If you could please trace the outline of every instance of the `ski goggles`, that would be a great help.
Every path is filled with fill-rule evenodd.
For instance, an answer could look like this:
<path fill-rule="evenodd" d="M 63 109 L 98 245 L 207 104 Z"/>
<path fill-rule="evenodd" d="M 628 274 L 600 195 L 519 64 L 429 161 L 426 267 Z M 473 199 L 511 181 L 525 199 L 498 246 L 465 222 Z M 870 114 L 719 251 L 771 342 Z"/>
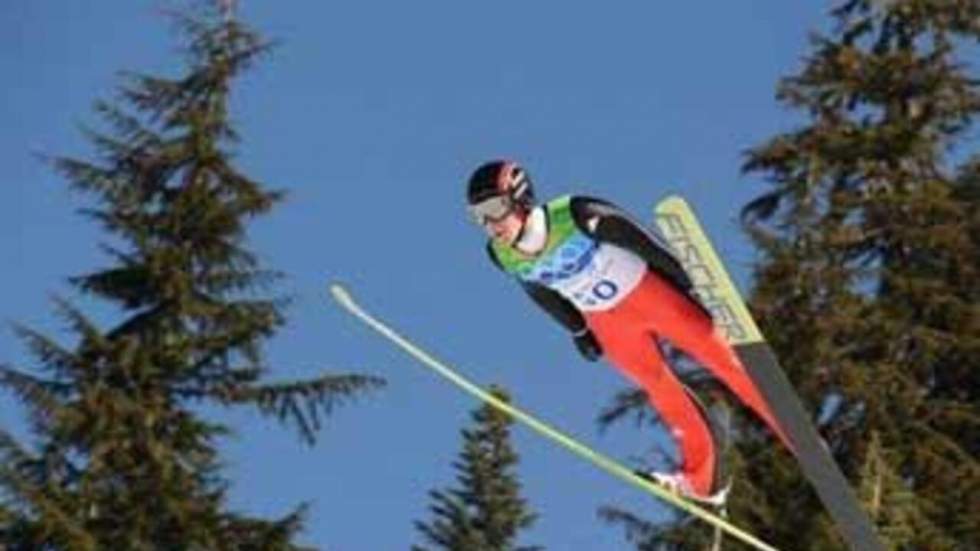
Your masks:
<path fill-rule="evenodd" d="M 469 213 L 474 222 L 482 226 L 485 226 L 491 223 L 498 223 L 504 219 L 515 210 L 513 201 L 508 196 L 495 196 L 468 207 Z"/>

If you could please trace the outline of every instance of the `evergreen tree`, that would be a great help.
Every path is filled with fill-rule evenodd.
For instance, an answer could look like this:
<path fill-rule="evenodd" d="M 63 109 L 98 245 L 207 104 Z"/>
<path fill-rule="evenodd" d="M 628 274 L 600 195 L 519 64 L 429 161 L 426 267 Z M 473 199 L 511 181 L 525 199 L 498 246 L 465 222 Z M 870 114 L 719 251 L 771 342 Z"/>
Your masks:
<path fill-rule="evenodd" d="M 96 162 L 63 157 L 51 160 L 75 189 L 95 199 L 82 213 L 101 224 L 112 240 L 102 246 L 112 265 L 70 280 L 82 294 L 116 305 L 120 322 L 104 329 L 67 300 L 57 299 L 57 309 L 76 338 L 67 345 L 28 327 L 16 327 L 41 369 L 0 365 L 0 385 L 26 405 L 34 442 L 27 446 L 0 430 L 0 547 L 10 550 L 240 550 L 299 549 L 292 542 L 304 521 L 303 505 L 274 520 L 229 511 L 225 499 L 230 482 L 221 475 L 217 440 L 232 429 L 199 413 L 197 405 L 250 406 L 297 429 L 304 440 L 312 443 L 322 420 L 337 405 L 382 382 L 362 375 L 325 375 L 309 380 L 270 382 L 262 345 L 284 322 L 282 300 L 264 295 L 279 275 L 261 266 L 245 245 L 246 223 L 267 212 L 283 197 L 233 168 L 230 149 L 238 140 L 227 111 L 232 80 L 269 49 L 267 42 L 225 13 L 207 7 L 192 14 L 174 14 L 187 54 L 186 72 L 178 78 L 129 74 L 115 102 L 99 102 L 96 107 L 110 131 L 88 133 L 99 154 Z"/>
<path fill-rule="evenodd" d="M 450 551 L 531 551 L 542 548 L 516 545 L 521 530 L 530 527 L 536 518 L 520 494 L 520 484 L 514 471 L 519 458 L 510 441 L 510 432 L 513 421 L 507 414 L 485 404 L 472 414 L 473 427 L 462 431 L 463 447 L 458 460 L 452 464 L 457 472 L 458 488 L 429 492 L 433 503 L 429 508 L 435 519 L 429 522 L 416 522 L 416 528 L 424 537 L 428 546 L 412 546 L 414 551 L 429 551 L 435 549 Z M 508 400 L 506 392 L 498 386 L 491 390 L 499 399 Z"/>
<path fill-rule="evenodd" d="M 971 153 L 968 132 L 980 107 L 980 84 L 961 61 L 967 42 L 980 40 L 980 5 L 973 1 L 903 1 L 883 3 L 848 1 L 833 11 L 838 27 L 833 37 L 819 37 L 802 73 L 781 82 L 779 98 L 810 116 L 809 125 L 777 137 L 750 152 L 746 170 L 767 175 L 773 189 L 746 206 L 743 218 L 762 254 L 752 301 L 755 311 L 791 378 L 815 411 L 831 397 L 840 403 L 821 427 L 838 461 L 859 488 L 883 535 L 895 549 L 961 549 L 980 547 L 980 522 L 973 512 L 980 506 L 980 462 L 976 453 L 980 432 L 979 365 L 980 321 L 975 280 L 980 273 L 976 200 L 963 187 L 968 169 L 956 166 L 955 157 Z M 781 517 L 783 528 L 771 527 L 776 543 L 798 541 L 803 532 L 822 548 L 836 547 L 835 533 L 813 498 Z M 798 494 L 794 484 L 773 484 L 767 475 L 776 467 L 755 455 L 747 456 L 759 489 L 772 511 L 787 511 L 786 502 Z"/>
<path fill-rule="evenodd" d="M 809 117 L 799 129 L 776 136 L 748 153 L 745 171 L 765 176 L 771 188 L 743 209 L 745 227 L 761 253 L 750 305 L 796 388 L 813 411 L 824 437 L 893 549 L 980 549 L 980 399 L 980 304 L 976 282 L 980 271 L 980 216 L 978 210 L 980 163 L 969 132 L 980 105 L 980 84 L 964 61 L 980 37 L 980 4 L 972 0 L 846 0 L 831 11 L 837 27 L 828 35 L 815 35 L 802 72 L 779 83 L 778 99 Z M 739 430 L 738 456 L 731 464 L 736 478 L 728 510 L 734 521 L 782 549 L 840 549 L 843 543 L 791 457 L 770 443 L 752 438 L 752 431 Z M 672 549 L 695 545 L 687 530 L 647 532 L 650 522 L 623 515 L 642 549 Z"/>

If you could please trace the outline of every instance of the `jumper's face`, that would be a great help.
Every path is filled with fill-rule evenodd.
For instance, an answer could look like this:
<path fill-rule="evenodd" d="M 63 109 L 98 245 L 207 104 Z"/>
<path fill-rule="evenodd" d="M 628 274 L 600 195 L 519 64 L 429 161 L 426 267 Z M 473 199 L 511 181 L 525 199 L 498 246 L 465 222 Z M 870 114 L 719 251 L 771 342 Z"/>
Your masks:
<path fill-rule="evenodd" d="M 520 234 L 524 224 L 524 218 L 518 211 L 513 211 L 501 219 L 497 220 L 489 220 L 483 224 L 484 228 L 491 237 L 499 241 L 512 245 L 516 241 Z"/>
<path fill-rule="evenodd" d="M 473 220 L 483 228 L 493 238 L 511 244 L 516 240 L 520 233 L 524 223 L 524 216 L 522 211 L 509 197 L 501 195 L 488 198 L 469 207 L 469 211 Z"/>

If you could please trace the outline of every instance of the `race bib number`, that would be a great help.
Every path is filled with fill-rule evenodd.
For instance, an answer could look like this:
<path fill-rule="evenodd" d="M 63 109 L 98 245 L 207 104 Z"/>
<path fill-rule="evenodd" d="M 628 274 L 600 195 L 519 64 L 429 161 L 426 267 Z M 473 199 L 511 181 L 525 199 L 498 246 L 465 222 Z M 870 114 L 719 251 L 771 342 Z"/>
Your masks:
<path fill-rule="evenodd" d="M 563 281 L 557 282 L 556 289 L 583 311 L 597 311 L 612 308 L 625 298 L 639 283 L 647 269 L 644 261 L 632 253 L 604 243 L 599 248 L 590 264 L 578 274 Z"/>

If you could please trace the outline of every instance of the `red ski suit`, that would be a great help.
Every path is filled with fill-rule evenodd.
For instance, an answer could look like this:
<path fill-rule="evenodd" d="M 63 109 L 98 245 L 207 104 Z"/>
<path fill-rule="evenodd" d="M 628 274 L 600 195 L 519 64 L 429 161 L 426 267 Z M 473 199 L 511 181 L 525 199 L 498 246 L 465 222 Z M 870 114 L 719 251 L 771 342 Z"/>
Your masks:
<path fill-rule="evenodd" d="M 660 352 L 656 338 L 665 338 L 704 367 L 765 421 L 784 443 L 788 441 L 753 382 L 705 310 L 693 296 L 690 280 L 677 260 L 658 239 L 616 207 L 599 199 L 573 197 L 551 202 L 528 217 L 526 234 L 518 238 L 517 247 L 530 241 L 549 243 L 564 231 L 569 237 L 564 251 L 558 244 L 544 250 L 553 257 L 521 271 L 510 246 L 488 243 L 491 259 L 500 267 L 518 275 L 529 296 L 575 335 L 576 344 L 594 348 L 588 356 L 604 354 L 613 365 L 646 392 L 651 402 L 680 450 L 681 472 L 695 495 L 708 496 L 716 489 L 716 446 L 707 420 Z M 588 275 L 618 261 L 627 266 L 618 281 L 601 280 L 597 286 Z M 603 291 L 593 297 L 589 291 Z"/>
<path fill-rule="evenodd" d="M 663 357 L 654 338 L 663 337 L 693 358 L 719 380 L 765 421 L 770 428 L 786 441 L 767 405 L 735 355 L 704 310 L 672 284 L 649 271 L 642 281 L 623 302 L 609 310 L 585 313 L 587 325 L 596 337 L 609 361 L 636 384 L 645 390 L 651 404 L 658 413 L 680 449 L 681 471 L 697 495 L 708 496 L 714 489 L 717 463 L 716 448 L 710 429 L 700 410 Z"/>

